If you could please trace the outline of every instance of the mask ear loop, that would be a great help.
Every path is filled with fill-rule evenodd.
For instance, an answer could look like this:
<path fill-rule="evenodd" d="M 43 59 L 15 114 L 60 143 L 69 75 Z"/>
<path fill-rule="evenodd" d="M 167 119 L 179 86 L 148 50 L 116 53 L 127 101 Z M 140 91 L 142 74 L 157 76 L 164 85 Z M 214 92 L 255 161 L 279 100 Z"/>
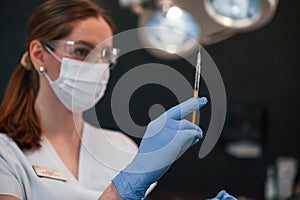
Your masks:
<path fill-rule="evenodd" d="M 40 66 L 39 71 L 41 74 L 45 76 L 47 80 L 51 83 L 53 83 L 53 82 L 45 71 L 45 68 L 42 66 Z M 44 45 L 44 48 L 53 56 L 59 61 L 62 62 L 62 59 L 59 58 L 47 45 Z"/>
<path fill-rule="evenodd" d="M 50 83 L 54 82 L 50 79 L 50 78 L 46 72 L 44 67 L 42 66 L 40 66 L 39 69 L 40 74 L 42 74 L 49 82 Z"/>

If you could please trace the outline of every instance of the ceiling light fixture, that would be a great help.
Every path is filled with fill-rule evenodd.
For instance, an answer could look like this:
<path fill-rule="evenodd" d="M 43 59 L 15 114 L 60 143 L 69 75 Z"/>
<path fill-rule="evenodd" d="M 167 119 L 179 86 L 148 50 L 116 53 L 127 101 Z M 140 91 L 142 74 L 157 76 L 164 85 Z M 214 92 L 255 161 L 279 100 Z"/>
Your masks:
<path fill-rule="evenodd" d="M 216 43 L 231 37 L 238 33 L 251 31 L 262 27 L 268 23 L 273 17 L 275 13 L 278 4 L 278 0 L 119 0 L 122 7 L 131 8 L 135 13 L 139 15 L 138 27 L 140 28 L 139 35 L 141 42 L 153 48 L 162 50 L 161 52 L 153 51 L 158 56 L 164 58 L 173 58 L 175 54 L 183 54 L 188 53 L 194 50 L 198 41 L 203 46 Z"/>
<path fill-rule="evenodd" d="M 261 0 L 204 0 L 204 5 L 209 15 L 215 20 L 222 25 L 233 28 L 243 28 L 248 27 L 252 25 L 258 21 L 262 14 L 262 7 Z"/>

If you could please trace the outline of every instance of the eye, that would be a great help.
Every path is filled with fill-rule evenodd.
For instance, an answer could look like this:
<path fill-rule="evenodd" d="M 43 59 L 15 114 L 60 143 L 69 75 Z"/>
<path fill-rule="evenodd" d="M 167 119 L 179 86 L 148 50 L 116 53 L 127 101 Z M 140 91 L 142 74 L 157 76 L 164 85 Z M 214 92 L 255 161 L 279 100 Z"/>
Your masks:
<path fill-rule="evenodd" d="M 83 44 L 76 44 L 71 46 L 70 47 L 69 51 L 70 57 L 71 55 L 74 59 L 81 60 L 85 60 L 85 58 L 89 55 L 92 50 L 93 49 Z"/>
<path fill-rule="evenodd" d="M 77 56 L 82 56 L 86 57 L 90 52 L 90 50 L 86 48 L 76 48 L 73 50 L 73 54 Z"/>

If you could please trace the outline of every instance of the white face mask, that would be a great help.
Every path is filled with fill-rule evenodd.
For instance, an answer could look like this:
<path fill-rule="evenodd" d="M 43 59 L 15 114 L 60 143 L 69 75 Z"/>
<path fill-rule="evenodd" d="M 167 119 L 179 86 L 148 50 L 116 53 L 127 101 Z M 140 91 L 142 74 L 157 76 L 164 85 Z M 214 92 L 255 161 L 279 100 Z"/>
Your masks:
<path fill-rule="evenodd" d="M 49 82 L 53 90 L 58 98 L 67 109 L 71 111 L 76 113 L 85 111 L 94 106 L 100 99 L 104 94 L 109 78 L 109 64 L 105 63 L 98 63 L 96 64 L 83 62 L 72 59 L 66 58 L 61 59 L 61 64 L 60 73 L 58 79 L 54 81 L 51 80 L 48 75 L 44 72 L 45 77 Z"/>

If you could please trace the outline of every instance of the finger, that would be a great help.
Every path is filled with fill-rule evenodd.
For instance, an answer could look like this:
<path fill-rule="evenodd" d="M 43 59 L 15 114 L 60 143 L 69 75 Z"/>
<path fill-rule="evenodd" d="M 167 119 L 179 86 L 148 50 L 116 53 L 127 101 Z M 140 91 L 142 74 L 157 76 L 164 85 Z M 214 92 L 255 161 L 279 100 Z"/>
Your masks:
<path fill-rule="evenodd" d="M 186 150 L 187 149 L 198 142 L 202 137 L 202 129 L 201 131 L 195 130 L 179 130 L 177 136 L 176 134 L 175 140 L 177 139 L 181 141 L 179 145 L 180 147 L 181 145 L 182 150 Z"/>
<path fill-rule="evenodd" d="M 222 199 L 227 200 L 237 200 L 235 197 L 227 193 L 225 194 L 224 195 Z"/>
<path fill-rule="evenodd" d="M 201 131 L 201 128 L 197 125 L 188 120 L 184 119 L 179 121 L 180 125 L 180 129 L 195 130 Z"/>
<path fill-rule="evenodd" d="M 222 199 L 225 194 L 227 193 L 226 190 L 222 190 L 217 194 L 216 198 L 221 199 Z"/>
<path fill-rule="evenodd" d="M 207 99 L 204 97 L 200 98 L 196 98 L 198 99 L 192 98 L 191 98 L 184 102 L 174 107 L 167 111 L 167 117 L 174 119 L 179 120 L 183 119 L 184 117 L 191 113 L 195 110 L 197 110 L 201 108 L 207 103 Z"/>
<path fill-rule="evenodd" d="M 168 127 L 174 130 L 196 130 L 200 131 L 201 130 L 200 127 L 185 119 L 182 120 L 168 119 L 166 123 L 167 127 Z"/>
<path fill-rule="evenodd" d="M 202 140 L 203 136 L 203 133 L 201 129 L 200 130 L 199 132 L 198 130 L 198 134 L 194 139 L 191 145 L 192 146 L 199 142 L 201 138 Z"/>

